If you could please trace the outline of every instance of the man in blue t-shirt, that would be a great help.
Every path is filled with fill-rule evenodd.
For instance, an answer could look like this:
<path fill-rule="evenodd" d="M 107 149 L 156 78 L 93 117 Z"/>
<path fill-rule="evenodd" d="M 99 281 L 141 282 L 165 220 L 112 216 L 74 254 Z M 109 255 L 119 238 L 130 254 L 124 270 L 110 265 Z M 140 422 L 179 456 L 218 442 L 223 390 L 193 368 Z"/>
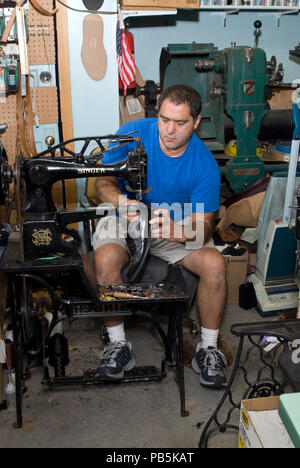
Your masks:
<path fill-rule="evenodd" d="M 150 207 L 152 215 L 150 220 L 151 238 L 150 252 L 155 255 L 171 263 L 181 265 L 199 277 L 196 298 L 196 302 L 201 321 L 201 341 L 198 345 L 192 364 L 193 369 L 200 375 L 200 382 L 205 386 L 223 388 L 226 384 L 224 369 L 227 360 L 217 347 L 218 334 L 224 308 L 226 293 L 225 264 L 222 256 L 215 248 L 204 246 L 210 239 L 214 230 L 215 214 L 219 207 L 220 181 L 220 171 L 212 153 L 194 133 L 201 120 L 201 96 L 193 89 L 184 85 L 175 85 L 162 91 L 158 104 L 158 118 L 136 120 L 123 125 L 119 130 L 118 134 L 127 134 L 133 132 L 139 136 L 147 154 L 147 188 L 152 189 L 143 194 L 142 203 Z M 137 221 L 137 210 L 142 206 L 135 201 L 131 192 L 126 189 L 126 183 L 114 177 L 100 177 L 95 184 L 100 202 L 112 204 L 115 208 L 127 205 L 128 209 L 117 218 L 112 215 L 115 223 L 111 223 L 110 215 L 100 220 L 94 235 L 95 267 L 98 284 L 122 284 L 121 273 L 123 267 L 130 262 L 130 251 L 126 241 L 127 229 L 129 234 Z M 122 317 L 109 317 L 105 319 L 110 342 L 106 345 L 96 374 L 114 377 L 122 377 L 125 371 L 131 370 L 135 365 L 131 343 L 127 341 Z M 128 153 L 132 148 L 128 145 L 106 153 L 102 161 L 105 165 L 126 159 Z M 116 231 L 116 218 L 118 225 Z"/>

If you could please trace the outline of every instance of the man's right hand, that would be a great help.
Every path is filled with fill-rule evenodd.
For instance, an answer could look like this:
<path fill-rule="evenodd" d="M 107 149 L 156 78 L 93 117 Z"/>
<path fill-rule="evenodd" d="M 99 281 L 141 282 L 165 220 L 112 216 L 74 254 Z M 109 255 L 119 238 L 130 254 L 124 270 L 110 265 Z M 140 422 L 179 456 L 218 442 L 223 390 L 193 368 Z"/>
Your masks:
<path fill-rule="evenodd" d="M 123 219 L 126 219 L 129 223 L 137 220 L 139 216 L 141 209 L 144 205 L 136 200 L 133 200 L 129 199 L 124 195 L 120 195 L 119 198 L 119 207 L 118 207 L 120 215 Z"/>
<path fill-rule="evenodd" d="M 139 213 L 145 205 L 135 200 L 128 199 L 126 195 L 122 194 L 118 187 L 118 180 L 114 177 L 99 177 L 96 182 L 96 187 L 98 198 L 103 203 L 110 203 L 118 209 L 121 217 L 129 222 L 135 221 L 138 219 Z M 136 206 L 136 205 L 140 205 L 140 209 Z"/>

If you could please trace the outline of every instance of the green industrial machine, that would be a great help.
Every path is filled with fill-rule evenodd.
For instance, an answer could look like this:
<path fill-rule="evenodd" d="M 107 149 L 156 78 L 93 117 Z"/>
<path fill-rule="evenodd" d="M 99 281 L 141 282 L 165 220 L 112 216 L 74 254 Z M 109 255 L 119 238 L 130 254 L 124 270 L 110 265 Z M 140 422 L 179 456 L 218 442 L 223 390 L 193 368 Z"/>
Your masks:
<path fill-rule="evenodd" d="M 161 88 L 165 88 L 173 84 L 182 83 L 190 86 L 198 90 L 202 98 L 202 120 L 196 131 L 199 137 L 206 142 L 207 146 L 213 151 L 224 151 L 224 128 L 223 115 L 224 111 L 223 96 L 211 92 L 211 88 L 215 83 L 215 86 L 222 87 L 222 75 L 213 70 L 208 73 L 198 73 L 195 67 L 195 61 L 206 63 L 207 60 L 216 60 L 220 51 L 211 43 L 205 44 L 193 44 L 169 44 L 167 48 L 162 49 L 160 60 L 160 68 L 161 76 L 160 78 Z"/>
<path fill-rule="evenodd" d="M 198 90 L 201 95 L 203 103 L 202 119 L 196 132 L 212 151 L 224 151 L 225 144 L 224 131 L 224 120 L 229 117 L 233 120 L 234 134 L 237 141 L 237 149 L 236 156 L 227 162 L 224 169 L 224 173 L 234 192 L 238 192 L 249 186 L 264 175 L 265 171 L 264 164 L 256 153 L 258 136 L 262 119 L 266 113 L 268 106 L 266 100 L 266 87 L 273 79 L 276 66 L 276 61 L 274 57 L 268 63 L 264 51 L 256 46 L 261 23 L 257 20 L 253 25 L 257 28 L 255 47 L 243 46 L 237 46 L 234 42 L 230 47 L 220 51 L 212 44 L 170 44 L 162 50 L 160 60 L 160 80 L 162 89 L 173 84 L 180 83 L 188 85 Z"/>

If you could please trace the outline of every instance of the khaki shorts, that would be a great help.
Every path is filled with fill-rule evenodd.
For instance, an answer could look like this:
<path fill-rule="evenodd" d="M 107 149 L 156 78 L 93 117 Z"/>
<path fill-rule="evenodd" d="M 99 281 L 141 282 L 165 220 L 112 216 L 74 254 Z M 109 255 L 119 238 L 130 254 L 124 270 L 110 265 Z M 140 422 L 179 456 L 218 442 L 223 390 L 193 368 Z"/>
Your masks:
<path fill-rule="evenodd" d="M 127 227 L 127 223 L 124 219 L 116 217 L 115 215 L 108 215 L 108 216 L 101 218 L 97 225 L 93 238 L 93 244 L 94 250 L 104 245 L 113 243 L 121 246 L 129 253 L 130 253 L 126 243 Z M 195 249 L 187 248 L 184 244 L 176 242 L 171 242 L 164 239 L 157 238 L 151 239 L 150 253 L 170 263 L 174 264 L 176 263 L 191 253 L 195 251 Z"/>

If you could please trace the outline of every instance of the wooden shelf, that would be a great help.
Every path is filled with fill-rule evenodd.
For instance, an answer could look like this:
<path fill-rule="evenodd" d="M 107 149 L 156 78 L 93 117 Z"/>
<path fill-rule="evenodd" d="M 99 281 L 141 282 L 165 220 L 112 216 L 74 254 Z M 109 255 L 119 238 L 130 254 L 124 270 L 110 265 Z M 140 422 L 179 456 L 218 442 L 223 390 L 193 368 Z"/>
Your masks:
<path fill-rule="evenodd" d="M 221 5 L 202 5 L 198 8 L 192 9 L 200 12 L 203 11 L 210 11 L 222 14 L 224 19 L 224 26 L 226 26 L 226 20 L 228 15 L 238 13 L 241 11 L 263 11 L 272 13 L 276 15 L 277 19 L 277 26 L 279 27 L 280 23 L 280 19 L 282 15 L 293 14 L 298 14 L 300 10 L 300 5 L 238 5 L 240 4 L 225 5 L 219 4 Z M 154 9 L 146 9 L 145 7 L 142 9 L 126 9 L 122 10 L 123 17 L 142 16 L 155 16 L 177 14 L 177 9 L 162 10 Z"/>

